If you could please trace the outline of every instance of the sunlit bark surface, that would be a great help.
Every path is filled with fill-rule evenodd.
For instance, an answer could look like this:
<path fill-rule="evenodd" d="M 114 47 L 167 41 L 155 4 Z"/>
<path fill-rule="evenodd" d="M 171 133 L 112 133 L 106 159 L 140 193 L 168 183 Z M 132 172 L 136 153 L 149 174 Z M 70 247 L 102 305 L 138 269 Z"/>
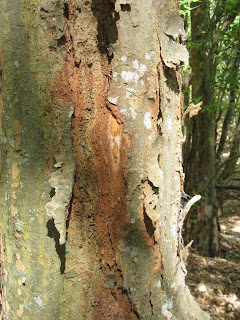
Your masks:
<path fill-rule="evenodd" d="M 184 38 L 183 22 L 177 14 L 176 1 L 110 1 L 106 0 L 86 1 L 1 0 L 2 110 L 1 115 L 1 218 L 2 319 L 46 319 L 50 320 L 103 319 L 208 319 L 207 315 L 198 308 L 185 284 L 185 270 L 178 228 L 183 181 L 181 152 L 182 140 L 182 124 L 181 65 L 188 62 L 188 53 L 181 43 Z"/>

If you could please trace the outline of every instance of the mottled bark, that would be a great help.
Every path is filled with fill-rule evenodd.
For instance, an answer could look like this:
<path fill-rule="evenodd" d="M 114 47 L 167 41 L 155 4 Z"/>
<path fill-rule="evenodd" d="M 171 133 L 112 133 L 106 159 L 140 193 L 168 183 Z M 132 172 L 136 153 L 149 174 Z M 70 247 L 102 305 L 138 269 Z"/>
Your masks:
<path fill-rule="evenodd" d="M 183 23 L 177 14 L 176 1 L 101 1 L 30 1 L 1 0 L 1 37 L 3 76 L 1 135 L 1 243 L 3 319 L 74 319 L 205 319 L 209 318 L 195 303 L 185 283 L 185 270 L 180 239 L 180 211 L 183 182 L 181 151 L 182 141 L 182 94 L 181 65 L 188 61 L 188 54 L 181 42 L 184 37 Z"/>

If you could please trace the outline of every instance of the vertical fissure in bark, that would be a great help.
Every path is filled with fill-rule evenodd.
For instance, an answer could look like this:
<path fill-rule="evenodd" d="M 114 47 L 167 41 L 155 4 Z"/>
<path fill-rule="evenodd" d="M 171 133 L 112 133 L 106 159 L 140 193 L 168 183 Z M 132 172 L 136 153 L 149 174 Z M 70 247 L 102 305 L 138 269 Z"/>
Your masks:
<path fill-rule="evenodd" d="M 144 221 L 144 222 L 146 229 L 147 232 L 150 238 L 152 238 L 154 234 L 155 229 L 153 225 L 152 221 L 146 213 L 146 209 L 144 205 L 143 209 Z"/>
<path fill-rule="evenodd" d="M 65 2 L 64 5 L 64 10 L 63 8 L 64 14 L 64 16 L 68 21 L 70 17 L 69 6 L 67 2 Z"/>
<path fill-rule="evenodd" d="M 96 0 L 92 2 L 91 8 L 93 15 L 97 18 L 98 26 L 97 30 L 98 32 L 97 37 L 98 43 L 98 47 L 101 54 L 107 55 L 108 58 L 111 62 L 112 54 L 109 50 L 109 46 L 117 41 L 118 37 L 118 32 L 116 24 L 120 18 L 119 13 L 115 11 L 115 4 L 108 0 Z"/>
<path fill-rule="evenodd" d="M 47 225 L 46 226 L 48 231 L 47 236 L 53 239 L 54 238 L 56 251 L 60 260 L 60 274 L 64 274 L 65 268 L 65 259 L 66 261 L 65 252 L 65 243 L 61 245 L 59 242 L 60 236 L 60 235 L 54 224 L 54 219 L 50 219 L 47 223 Z"/>
<path fill-rule="evenodd" d="M 151 316 L 153 316 L 154 313 L 153 309 L 154 311 L 153 307 L 153 304 L 151 299 L 152 297 L 151 298 L 152 294 L 150 289 L 149 294 L 149 301 L 152 312 Z"/>

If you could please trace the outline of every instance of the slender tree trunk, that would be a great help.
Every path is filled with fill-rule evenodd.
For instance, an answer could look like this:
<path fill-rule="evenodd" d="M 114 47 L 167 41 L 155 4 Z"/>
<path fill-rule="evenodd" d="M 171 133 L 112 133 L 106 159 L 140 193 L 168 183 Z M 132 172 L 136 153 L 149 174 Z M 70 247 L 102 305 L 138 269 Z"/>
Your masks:
<path fill-rule="evenodd" d="M 229 160 L 224 167 L 224 169 L 219 177 L 219 182 L 222 183 L 229 183 L 234 173 L 236 167 L 237 161 L 239 157 L 239 148 L 240 144 L 239 140 L 240 132 L 240 113 L 239 113 L 237 118 L 236 121 L 235 129 L 232 141 L 232 143 L 229 156 Z"/>
<path fill-rule="evenodd" d="M 227 139 L 228 134 L 229 136 L 229 128 L 230 124 L 233 119 L 234 111 L 236 109 L 237 99 L 237 94 L 236 94 L 238 87 L 238 77 L 240 58 L 240 41 L 239 41 L 236 52 L 236 55 L 233 60 L 231 70 L 231 76 L 229 100 L 229 107 L 224 118 L 222 129 L 222 132 L 217 152 L 217 159 L 219 163 L 221 158 Z"/>
<path fill-rule="evenodd" d="M 198 116 L 189 120 L 185 150 L 184 170 L 186 174 L 186 192 L 192 195 L 201 193 L 208 181 L 210 177 L 214 176 L 215 170 L 215 113 L 205 109 L 213 104 L 214 100 L 213 92 L 213 78 L 214 72 L 211 51 L 211 31 L 208 30 L 209 26 L 209 13 L 208 2 L 202 1 L 196 8 L 192 10 L 191 21 L 192 25 L 191 27 L 193 47 L 191 53 L 191 65 L 193 74 L 191 79 L 192 87 L 192 99 L 203 99 L 203 109 Z M 200 206 L 193 209 L 187 220 L 186 229 L 186 241 L 194 239 L 195 245 L 201 252 L 215 256 L 218 250 L 217 204 L 215 182 L 213 178 L 204 193 L 201 202 Z"/>
<path fill-rule="evenodd" d="M 182 140 L 181 115 L 182 111 L 181 78 L 181 65 L 187 61 L 187 50 L 178 40 L 184 36 L 183 23 L 177 14 L 176 1 L 118 1 L 114 4 L 109 0 L 83 1 L 33 1 L 1 0 L 1 38 L 3 78 L 1 125 L 1 215 L 2 319 L 36 319 L 61 320 L 92 319 L 210 319 L 196 304 L 184 282 L 186 272 L 180 242 L 181 211 L 180 207 L 183 185 L 181 150 Z"/>
<path fill-rule="evenodd" d="M 219 164 L 225 146 L 229 136 L 232 138 L 229 157 L 229 161 L 226 162 L 226 165 L 220 175 L 218 175 L 217 183 L 218 213 L 219 217 L 223 210 L 223 195 L 224 189 L 220 188 L 219 189 L 219 185 L 229 183 L 233 176 L 238 159 L 237 155 L 239 155 L 239 147 L 240 125 L 240 112 L 237 117 L 234 133 L 229 130 L 230 123 L 233 122 L 234 116 L 234 110 L 236 109 L 237 99 L 237 95 L 236 93 L 238 85 L 238 77 L 240 57 L 240 41 L 237 47 L 237 52 L 232 64 L 232 77 L 230 85 L 229 106 L 223 121 L 222 132 L 217 152 L 217 159 Z"/>

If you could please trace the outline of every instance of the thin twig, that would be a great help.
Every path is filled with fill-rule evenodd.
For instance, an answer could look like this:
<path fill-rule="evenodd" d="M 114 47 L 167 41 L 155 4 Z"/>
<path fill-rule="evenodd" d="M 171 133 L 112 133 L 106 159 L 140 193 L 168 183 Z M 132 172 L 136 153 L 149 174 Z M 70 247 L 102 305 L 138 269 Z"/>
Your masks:
<path fill-rule="evenodd" d="M 240 201 L 240 198 L 230 194 L 227 192 L 223 190 L 223 193 L 232 198 L 235 200 L 236 200 Z"/>
<path fill-rule="evenodd" d="M 240 157 L 240 154 L 237 155 L 232 157 L 231 157 L 225 160 L 216 170 L 214 174 L 214 175 L 211 176 L 208 181 L 205 185 L 200 192 L 200 194 L 203 194 L 208 187 L 209 185 L 212 181 L 217 175 L 220 169 L 226 165 L 228 161 L 230 161 L 236 158 Z"/>

